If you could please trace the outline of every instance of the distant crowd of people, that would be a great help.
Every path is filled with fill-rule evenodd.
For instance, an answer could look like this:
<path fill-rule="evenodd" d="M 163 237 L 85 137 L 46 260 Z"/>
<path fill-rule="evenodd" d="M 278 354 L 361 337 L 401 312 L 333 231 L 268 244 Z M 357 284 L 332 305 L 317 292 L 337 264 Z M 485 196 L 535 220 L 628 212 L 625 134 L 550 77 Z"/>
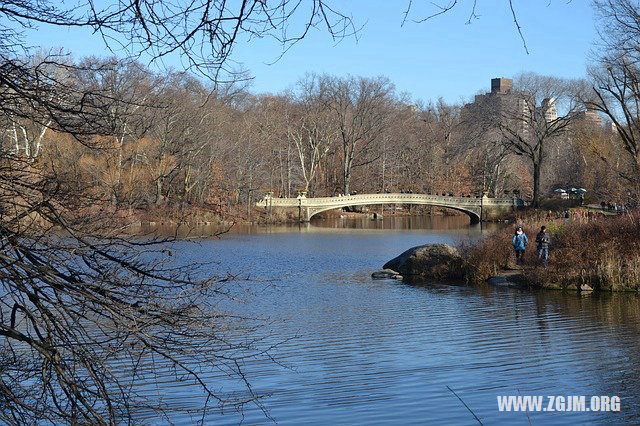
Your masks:
<path fill-rule="evenodd" d="M 553 212 L 549 211 L 547 215 L 548 220 L 558 219 L 571 220 L 577 221 L 581 223 L 589 222 L 595 220 L 600 220 L 605 217 L 604 213 L 588 209 L 578 209 L 570 210 L 568 209 L 563 211 Z"/>
<path fill-rule="evenodd" d="M 610 199 L 608 202 L 602 201 L 600 204 L 602 210 L 611 211 L 615 212 L 619 214 L 623 214 L 626 210 L 626 206 L 622 203 L 620 203 L 612 202 Z"/>

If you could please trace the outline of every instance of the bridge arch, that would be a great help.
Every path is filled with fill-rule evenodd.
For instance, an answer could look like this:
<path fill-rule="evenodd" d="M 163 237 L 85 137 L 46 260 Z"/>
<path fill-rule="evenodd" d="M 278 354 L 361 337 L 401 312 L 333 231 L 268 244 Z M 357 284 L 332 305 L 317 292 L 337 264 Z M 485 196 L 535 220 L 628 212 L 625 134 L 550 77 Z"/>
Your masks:
<path fill-rule="evenodd" d="M 447 208 L 465 213 L 469 216 L 472 225 L 481 222 L 481 208 L 476 209 L 446 205 L 437 203 L 419 202 L 409 202 L 395 203 L 383 201 L 376 202 L 374 201 L 365 203 L 364 202 L 350 203 L 339 206 L 308 207 L 307 206 L 306 221 L 309 221 L 314 216 L 320 213 L 331 210 L 341 208 L 359 206 L 382 205 L 408 204 L 411 205 L 427 205 L 437 207 Z"/>
<path fill-rule="evenodd" d="M 463 212 L 468 215 L 473 223 L 483 220 L 500 218 L 517 208 L 524 207 L 523 200 L 512 198 L 489 198 L 486 194 L 481 197 L 459 197 L 442 195 L 394 193 L 349 195 L 334 197 L 318 197 L 308 198 L 302 193 L 296 198 L 274 198 L 269 192 L 262 200 L 256 203 L 257 206 L 265 208 L 270 218 L 274 214 L 285 220 L 295 220 L 303 222 L 309 221 L 313 216 L 324 211 L 351 206 L 398 204 L 427 205 L 448 208 Z"/>

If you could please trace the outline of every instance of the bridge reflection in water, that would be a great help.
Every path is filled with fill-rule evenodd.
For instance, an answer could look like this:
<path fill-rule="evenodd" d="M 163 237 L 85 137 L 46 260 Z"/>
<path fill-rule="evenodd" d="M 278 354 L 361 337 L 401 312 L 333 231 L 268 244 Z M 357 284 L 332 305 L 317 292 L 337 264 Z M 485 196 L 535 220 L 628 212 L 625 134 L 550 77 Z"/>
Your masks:
<path fill-rule="evenodd" d="M 462 197 L 441 195 L 396 193 L 347 195 L 343 196 L 308 198 L 303 192 L 296 198 L 275 198 L 268 192 L 256 205 L 265 209 L 269 217 L 277 221 L 292 220 L 307 222 L 315 215 L 324 211 L 346 207 L 372 205 L 400 204 L 411 205 L 425 205 L 455 209 L 463 212 L 470 216 L 472 224 L 484 220 L 492 220 L 499 219 L 516 209 L 524 207 L 525 203 L 517 197 L 509 198 L 490 198 L 486 194 L 481 197 Z"/>

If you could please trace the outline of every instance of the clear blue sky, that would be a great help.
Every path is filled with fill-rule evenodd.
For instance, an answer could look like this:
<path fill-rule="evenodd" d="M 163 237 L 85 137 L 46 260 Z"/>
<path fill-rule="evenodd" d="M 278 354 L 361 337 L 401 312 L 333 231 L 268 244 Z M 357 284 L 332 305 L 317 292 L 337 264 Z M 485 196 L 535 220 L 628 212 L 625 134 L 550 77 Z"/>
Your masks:
<path fill-rule="evenodd" d="M 507 0 L 478 0 L 476 13 L 479 17 L 467 25 L 473 0 L 459 0 L 459 6 L 447 13 L 422 23 L 408 22 L 401 26 L 403 16 L 408 0 L 351 0 L 334 3 L 340 10 L 353 16 L 356 25 L 364 25 L 358 35 L 358 40 L 347 38 L 336 44 L 325 31 L 314 31 L 271 66 L 281 53 L 281 47 L 271 39 L 255 39 L 250 42 L 241 41 L 236 47 L 232 58 L 245 66 L 254 78 L 252 90 L 258 93 L 266 92 L 277 93 L 291 86 L 307 72 L 329 73 L 336 75 L 388 76 L 400 91 L 408 92 L 414 99 L 432 100 L 442 96 L 446 101 L 455 102 L 468 99 L 480 91 L 488 91 L 491 77 L 509 77 L 524 71 L 570 78 L 585 76 L 590 50 L 597 39 L 593 14 L 589 0 L 513 0 L 514 5 L 529 51 L 527 55 L 515 26 Z M 104 54 L 100 40 L 87 34 L 79 34 L 73 31 L 43 28 L 29 40 L 43 47 L 66 47 L 78 57 Z M 418 19 L 435 11 L 430 1 L 414 1 L 413 19 Z M 435 0 L 445 4 L 451 0 Z"/>

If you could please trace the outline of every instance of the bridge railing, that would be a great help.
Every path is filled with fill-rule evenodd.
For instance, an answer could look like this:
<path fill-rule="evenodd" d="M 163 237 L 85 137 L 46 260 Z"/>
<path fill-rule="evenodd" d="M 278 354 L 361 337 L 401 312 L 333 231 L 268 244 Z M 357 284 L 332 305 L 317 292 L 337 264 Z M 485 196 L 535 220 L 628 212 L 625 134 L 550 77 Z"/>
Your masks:
<path fill-rule="evenodd" d="M 514 198 L 465 197 L 424 194 L 389 193 L 387 194 L 365 194 L 349 195 L 334 197 L 320 197 L 276 198 L 267 196 L 256 204 L 262 207 L 270 206 L 273 207 L 289 207 L 306 206 L 310 207 L 319 206 L 327 206 L 331 205 L 342 206 L 346 203 L 353 202 L 360 203 L 386 201 L 391 204 L 400 204 L 421 201 L 425 202 L 432 201 L 437 203 L 473 206 L 483 205 L 506 206 L 514 206 Z"/>

